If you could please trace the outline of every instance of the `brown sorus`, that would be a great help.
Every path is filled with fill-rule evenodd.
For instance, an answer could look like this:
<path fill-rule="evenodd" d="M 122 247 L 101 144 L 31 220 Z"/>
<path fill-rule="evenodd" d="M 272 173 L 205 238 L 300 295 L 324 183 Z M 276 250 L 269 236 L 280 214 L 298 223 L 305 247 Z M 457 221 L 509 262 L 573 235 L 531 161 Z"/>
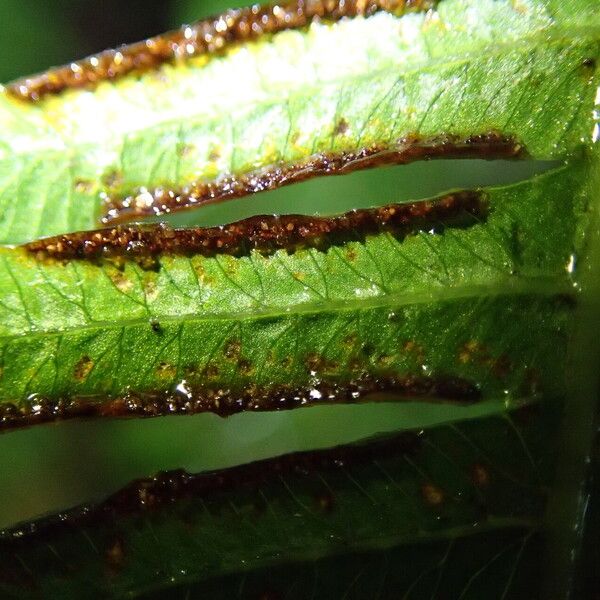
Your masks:
<path fill-rule="evenodd" d="M 252 250 L 267 253 L 280 249 L 293 250 L 304 247 L 326 247 L 330 244 L 384 231 L 405 235 L 418 230 L 463 225 L 484 221 L 487 216 L 487 203 L 484 193 L 477 191 L 459 191 L 432 200 L 400 204 L 393 204 L 377 208 L 354 210 L 339 216 L 325 217 L 295 215 L 251 217 L 228 225 L 206 228 L 173 229 L 165 225 L 148 225 L 118 226 L 90 232 L 73 233 L 34 241 L 24 247 L 41 260 L 50 259 L 62 260 L 125 257 L 137 259 L 165 254 L 178 254 L 212 256 L 219 254 L 242 255 Z"/>
<path fill-rule="evenodd" d="M 270 191 L 285 186 L 321 176 L 342 175 L 355 171 L 386 165 L 406 164 L 420 160 L 443 158 L 518 159 L 527 156 L 524 147 L 511 136 L 504 136 L 494 131 L 465 137 L 453 134 L 446 134 L 425 138 L 415 135 L 403 137 L 388 146 L 370 146 L 351 152 L 319 153 L 292 164 L 275 164 L 249 173 L 223 176 L 211 181 L 198 181 L 175 190 L 162 187 L 151 189 L 141 188 L 126 196 L 103 194 L 104 204 L 102 221 L 106 224 L 121 222 L 148 216 L 154 216 L 242 197 L 259 192 Z"/>
<path fill-rule="evenodd" d="M 477 385 L 466 379 L 442 375 L 431 377 L 409 375 L 405 376 L 378 376 L 363 374 L 349 381 L 323 381 L 303 387 L 273 386 L 263 388 L 249 386 L 237 391 L 187 385 L 183 393 L 177 389 L 171 392 L 159 391 L 131 392 L 121 397 L 107 398 L 96 397 L 57 399 L 37 397 L 32 401 L 18 406 L 8 403 L 0 405 L 0 430 L 16 428 L 57 420 L 86 417 L 151 417 L 167 415 L 211 412 L 224 417 L 245 411 L 270 411 L 291 409 L 313 405 L 360 402 L 377 394 L 391 394 L 390 400 L 397 401 L 419 399 L 423 401 L 471 404 L 481 400 L 481 393 Z"/>
<path fill-rule="evenodd" d="M 6 545 L 12 543 L 21 544 L 25 541 L 59 533 L 73 527 L 96 524 L 105 521 L 114 526 L 116 516 L 136 516 L 188 497 L 204 498 L 211 494 L 243 488 L 255 489 L 262 485 L 286 475 L 295 473 L 307 476 L 315 472 L 337 470 L 378 460 L 417 454 L 421 444 L 421 435 L 411 431 L 405 431 L 373 441 L 352 444 L 324 450 L 299 452 L 216 471 L 197 474 L 190 474 L 182 470 L 160 473 L 151 478 L 134 481 L 98 505 L 84 506 L 56 516 L 43 518 L 21 527 L 0 531 L 0 542 Z M 109 549 L 121 565 L 125 549 L 122 539 L 110 540 Z"/>

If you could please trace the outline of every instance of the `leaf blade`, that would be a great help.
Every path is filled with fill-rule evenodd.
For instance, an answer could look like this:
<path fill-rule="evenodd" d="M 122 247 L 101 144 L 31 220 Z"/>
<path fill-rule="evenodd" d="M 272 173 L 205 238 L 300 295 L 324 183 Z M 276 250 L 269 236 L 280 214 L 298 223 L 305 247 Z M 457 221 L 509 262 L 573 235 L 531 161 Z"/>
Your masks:
<path fill-rule="evenodd" d="M 433 542 L 467 535 L 475 530 L 492 531 L 501 538 L 508 527 L 536 530 L 545 495 L 538 472 L 546 482 L 551 461 L 542 439 L 556 428 L 556 407 L 550 402 L 536 405 L 534 419 L 498 416 L 448 427 L 443 425 L 416 436 L 408 433 L 335 449 L 291 455 L 194 477 L 183 473 L 162 474 L 151 480 L 135 483 L 98 506 L 80 509 L 51 520 L 3 532 L 0 547 L 4 592 L 27 595 L 27 579 L 22 579 L 23 568 L 14 557 L 27 548 L 26 566 L 34 573 L 39 592 L 67 598 L 82 578 L 97 595 L 115 596 L 200 580 L 209 581 L 214 577 L 331 556 L 346 555 L 348 551 L 387 550 L 402 544 Z M 528 442 L 537 462 L 529 463 L 518 448 L 516 430 Z M 419 574 L 417 562 L 409 572 Z"/>
<path fill-rule="evenodd" d="M 138 414 L 204 410 L 228 412 L 251 407 L 274 409 L 273 399 L 279 397 L 282 407 L 321 401 L 331 394 L 332 400 L 362 399 L 369 392 L 394 391 L 403 395 L 472 401 L 505 395 L 515 401 L 538 388 L 559 389 L 573 298 L 570 265 L 585 237 L 586 196 L 578 191 L 581 166 L 576 163 L 527 182 L 486 191 L 490 212 L 486 219 L 456 228 L 433 223 L 432 233 L 418 232 L 395 238 L 392 231 L 376 229 L 362 240 L 333 238 L 323 246 L 299 248 L 292 255 L 281 249 L 263 255 L 253 250 L 239 255 L 159 252 L 151 261 L 152 271 L 144 266 L 145 254 L 133 259 L 118 254 L 100 263 L 77 258 L 80 246 L 73 246 L 73 256 L 43 258 L 39 249 L 69 247 L 70 237 L 32 245 L 32 255 L 22 249 L 4 250 L 0 274 L 0 327 L 5 362 L 0 382 L 5 424 L 18 423 L 20 409 L 28 419 L 46 419 L 57 412 L 72 417 L 90 410 L 92 414 Z M 538 211 L 538 202 L 551 196 L 561 199 L 544 212 Z M 197 230 L 197 248 L 203 248 L 202 230 Z M 263 220 L 252 221 L 261 232 Z M 175 240 L 167 230 L 165 243 Z M 318 223 L 337 223 L 327 217 Z M 58 410 L 61 401 L 71 409 Z"/>
<path fill-rule="evenodd" d="M 328 25 L 313 24 L 307 32 L 281 32 L 282 42 L 268 40 L 199 65 L 164 66 L 159 74 L 142 75 L 139 81 L 124 80 L 102 84 L 96 92 L 72 91 L 32 107 L 0 95 L 0 122 L 7 133 L 0 165 L 2 201 L 0 216 L 0 242 L 17 243 L 48 235 L 93 228 L 100 213 L 111 208 L 128 216 L 158 212 L 166 201 L 172 210 L 188 201 L 171 202 L 168 191 L 184 196 L 188 186 L 220 185 L 218 176 L 247 177 L 250 182 L 257 167 L 273 173 L 283 165 L 303 165 L 310 157 L 360 151 L 373 145 L 402 150 L 406 139 L 454 135 L 460 140 L 497 130 L 513 136 L 535 158 L 563 158 L 589 139 L 588 123 L 576 116 L 592 104 L 597 80 L 593 66 L 598 56 L 598 36 L 593 16 L 575 11 L 571 17 L 560 15 L 553 3 L 535 1 L 521 14 L 508 3 L 443 0 L 434 16 L 411 15 L 399 18 L 386 13 Z M 300 78 L 276 80 L 288 67 L 266 68 L 289 44 L 286 60 L 300 61 L 292 70 Z M 273 81 L 268 81 L 274 100 L 264 99 L 259 67 L 263 63 Z M 318 57 L 331 62 L 315 86 L 311 65 Z M 63 194 L 44 200 L 57 172 L 62 173 Z M 242 98 L 232 89 L 247 77 L 253 78 Z M 491 39 L 508 34 L 506 49 L 489 44 Z M 445 66 L 437 59 L 458 54 L 458 60 Z M 473 17 L 464 36 L 464 10 Z M 313 54 L 294 50 L 306 41 Z M 556 79 L 555 90 L 537 83 Z M 46 165 L 41 173 L 32 169 L 41 159 Z M 344 47 L 358 44 L 357 52 L 343 52 Z M 204 89 L 219 89 L 218 95 L 204 95 Z M 192 204 L 197 205 L 210 198 L 199 196 Z M 303 92 L 309 76 L 314 87 Z M 55 218 L 41 219 L 41 212 Z M 436 57 L 428 59 L 430 48 Z M 461 31 L 459 44 L 455 31 Z"/>

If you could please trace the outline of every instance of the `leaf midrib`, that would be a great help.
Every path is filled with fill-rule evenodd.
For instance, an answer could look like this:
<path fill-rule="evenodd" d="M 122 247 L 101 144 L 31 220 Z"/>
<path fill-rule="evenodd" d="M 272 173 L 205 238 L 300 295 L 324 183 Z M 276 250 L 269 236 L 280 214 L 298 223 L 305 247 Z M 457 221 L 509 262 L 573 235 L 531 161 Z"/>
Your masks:
<path fill-rule="evenodd" d="M 200 314 L 202 309 L 196 314 L 172 315 L 147 314 L 144 318 L 127 319 L 118 321 L 94 321 L 87 324 L 71 327 L 61 330 L 32 330 L 12 335 L 0 335 L 0 340 L 8 342 L 17 339 L 62 336 L 66 334 L 101 328 L 120 329 L 141 325 L 150 325 L 151 321 L 157 319 L 161 325 L 167 323 L 182 323 L 214 321 L 237 321 L 282 318 L 290 318 L 296 315 L 308 315 L 331 314 L 389 307 L 397 308 L 403 306 L 443 302 L 465 299 L 479 298 L 483 299 L 501 296 L 519 296 L 536 295 L 549 297 L 564 294 L 572 294 L 577 290 L 562 277 L 552 277 L 533 279 L 520 279 L 516 275 L 503 281 L 497 282 L 492 286 L 459 286 L 427 292 L 394 293 L 373 298 L 351 300 L 329 301 L 325 304 L 312 302 L 291 307 L 287 310 L 281 310 L 274 307 L 266 307 L 262 310 L 225 313 Z"/>
<path fill-rule="evenodd" d="M 308 562 L 360 552 L 391 550 L 397 545 L 414 544 L 456 539 L 501 530 L 522 529 L 530 535 L 541 528 L 543 522 L 532 519 L 503 517 L 499 518 L 490 515 L 481 523 L 476 526 L 471 525 L 449 528 L 437 532 L 419 533 L 408 536 L 384 536 L 376 538 L 346 540 L 338 546 L 326 547 L 320 547 L 312 552 L 302 553 L 297 547 L 294 552 L 286 548 L 286 561 L 275 559 L 260 559 L 245 565 L 241 568 L 236 564 L 224 569 L 222 564 L 213 570 L 218 572 L 219 576 L 243 572 L 249 572 L 257 568 L 267 568 L 275 565 L 280 566 L 296 562 Z M 166 582 L 161 585 L 151 584 L 127 595 L 132 598 L 143 597 L 146 593 L 169 589 L 173 587 L 210 579 L 216 573 L 207 570 L 204 577 L 200 577 L 195 573 L 188 577 L 178 577 L 175 582 Z M 340 552 L 342 546 L 344 551 Z"/>

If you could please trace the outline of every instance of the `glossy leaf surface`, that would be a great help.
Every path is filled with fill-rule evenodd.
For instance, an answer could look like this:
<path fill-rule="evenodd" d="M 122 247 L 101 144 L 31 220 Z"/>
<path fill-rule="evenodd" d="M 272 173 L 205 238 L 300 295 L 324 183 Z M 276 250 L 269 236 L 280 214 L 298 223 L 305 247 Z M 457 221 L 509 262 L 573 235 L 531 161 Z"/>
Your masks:
<path fill-rule="evenodd" d="M 295 561 L 312 561 L 323 557 L 365 549 L 390 551 L 402 542 L 455 539 L 459 549 L 464 542 L 460 539 L 482 530 L 499 529 L 499 541 L 514 527 L 531 531 L 538 526 L 551 470 L 552 457 L 543 441 L 556 430 L 556 406 L 549 402 L 542 406 L 533 404 L 512 415 L 438 427 L 421 434 L 409 432 L 359 445 L 283 457 L 212 474 L 193 476 L 177 473 L 134 484 L 97 508 L 87 508 L 62 517 L 4 533 L 0 542 L 0 588 L 8 595 L 32 582 L 34 593 L 55 598 L 70 598 L 84 585 L 92 594 L 121 596 L 213 577 L 226 573 L 239 573 Z M 407 567 L 406 579 L 416 579 L 423 568 L 419 559 Z M 323 597 L 325 590 L 319 582 L 317 591 Z"/>
<path fill-rule="evenodd" d="M 4 250 L 0 264 L 0 326 L 4 363 L 0 384 L 6 424 L 18 423 L 20 406 L 27 416 L 47 418 L 62 410 L 55 403 L 79 399 L 75 416 L 87 407 L 104 414 L 186 412 L 205 410 L 227 413 L 250 408 L 281 408 L 326 400 L 332 385 L 332 401 L 360 399 L 365 395 L 353 386 L 365 378 L 410 379 L 407 384 L 366 386 L 365 390 L 436 396 L 436 391 L 418 393 L 410 382 L 417 378 L 462 380 L 477 393 L 448 392 L 448 400 L 505 399 L 512 401 L 546 390 L 560 392 L 572 300 L 574 255 L 583 243 L 587 199 L 580 183 L 581 166 L 575 165 L 554 171 L 527 182 L 482 193 L 486 215 L 470 216 L 459 226 L 434 221 L 407 234 L 384 230 L 363 237 L 353 230 L 348 238 L 319 238 L 319 246 L 263 253 L 252 250 L 240 256 L 170 253 L 131 255 L 129 242 L 124 255 L 98 259 L 60 259 L 22 249 Z M 58 248 L 63 242 L 50 241 L 34 248 Z M 546 202 L 549 208 L 539 212 L 540 202 Z M 141 394 L 141 407 L 134 399 Z"/>
<path fill-rule="evenodd" d="M 426 401 L 479 405 L 480 413 L 453 405 L 449 421 L 411 433 L 408 418 L 395 437 L 277 458 L 198 475 L 176 472 L 133 484 L 102 502 L 7 530 L 0 535 L 0 589 L 7 597 L 140 596 L 173 592 L 183 596 L 285 594 L 289 597 L 372 597 L 367 577 L 382 597 L 543 597 L 538 568 L 550 565 L 541 585 L 566 588 L 573 543 L 557 531 L 573 531 L 580 491 L 573 491 L 560 516 L 553 481 L 557 455 L 582 481 L 586 450 L 571 454 L 573 436 L 585 447 L 595 393 L 590 366 L 598 357 L 596 342 L 599 240 L 599 87 L 600 17 L 596 0 L 449 0 L 372 2 L 317 2 L 236 11 L 128 49 L 113 51 L 9 86 L 0 92 L 0 242 L 18 245 L 0 248 L 0 427 L 7 428 L 72 417 L 276 410 L 333 402 Z M 95 231 L 101 223 L 145 217 L 240 197 L 322 175 L 342 175 L 357 169 L 442 157 L 556 160 L 554 169 L 511 186 L 453 191 L 431 200 L 357 211 L 340 217 L 260 217 L 218 229 L 177 231 L 161 224 Z M 330 198 L 324 193 L 319 211 L 328 215 Z M 349 579 L 348 572 L 361 559 L 365 565 Z M 378 203 L 376 188 L 362 206 Z M 284 212 L 303 213 L 301 204 Z"/>
<path fill-rule="evenodd" d="M 384 12 L 365 18 L 343 19 L 337 23 L 313 22 L 309 27 L 230 46 L 213 57 L 205 54 L 162 66 L 158 70 L 99 83 L 95 89 L 68 91 L 30 103 L 5 93 L 0 98 L 0 242 L 18 243 L 42 236 L 95 227 L 102 213 L 114 209 L 114 216 L 161 213 L 163 206 L 194 205 L 223 193 L 226 198 L 238 184 L 235 179 L 265 168 L 259 184 L 249 175 L 244 185 L 251 190 L 265 189 L 274 174 L 286 165 L 297 165 L 309 177 L 311 156 L 323 164 L 321 172 L 331 172 L 328 156 L 344 156 L 347 169 L 367 166 L 359 153 L 379 149 L 385 160 L 409 161 L 415 144 L 436 147 L 435 153 L 452 154 L 452 148 L 438 148 L 449 137 L 460 142 L 495 130 L 515 140 L 516 146 L 536 159 L 561 158 L 589 139 L 590 129 L 586 117 L 594 100 L 600 26 L 594 0 L 579 0 L 572 11 L 556 0 L 519 1 L 442 0 L 436 10 L 399 16 Z M 203 190 L 206 182 L 214 182 L 215 189 Z M 195 200 L 194 182 L 201 188 Z"/>

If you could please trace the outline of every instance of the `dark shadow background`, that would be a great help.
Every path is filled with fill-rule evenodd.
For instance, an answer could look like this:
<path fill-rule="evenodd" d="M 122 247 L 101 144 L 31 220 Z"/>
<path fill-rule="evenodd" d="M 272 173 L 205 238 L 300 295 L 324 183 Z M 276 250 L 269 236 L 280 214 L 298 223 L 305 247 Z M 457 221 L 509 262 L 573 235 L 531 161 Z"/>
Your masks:
<path fill-rule="evenodd" d="M 233 2 L 222 0 L 0 0 L 0 81 L 5 82 L 18 77 L 29 74 L 125 43 L 133 42 L 217 12 L 236 4 L 243 5 L 245 1 Z"/>

